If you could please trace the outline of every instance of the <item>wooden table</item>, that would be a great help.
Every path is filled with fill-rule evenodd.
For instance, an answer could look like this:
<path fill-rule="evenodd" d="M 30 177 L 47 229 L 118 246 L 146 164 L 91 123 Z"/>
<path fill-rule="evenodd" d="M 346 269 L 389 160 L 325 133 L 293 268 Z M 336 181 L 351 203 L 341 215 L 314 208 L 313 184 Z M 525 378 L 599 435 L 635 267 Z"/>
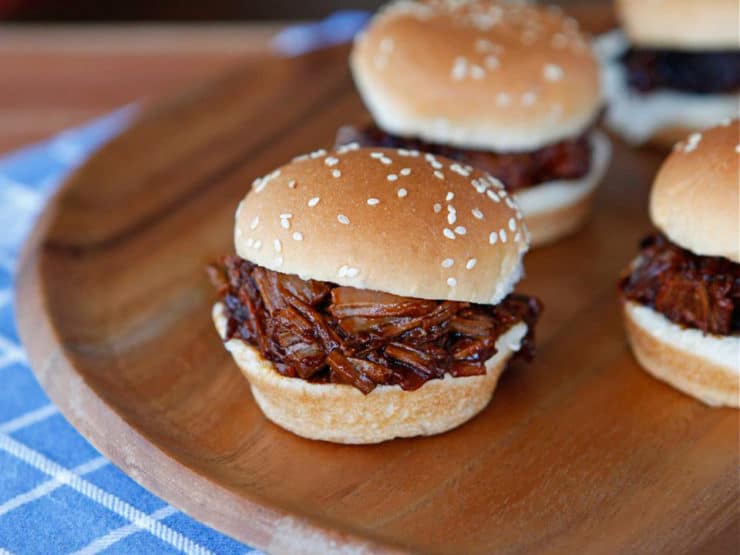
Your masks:
<path fill-rule="evenodd" d="M 128 25 L 0 26 L 0 67 L 2 71 L 2 85 L 0 89 L 0 153 L 39 140 L 139 99 L 163 96 L 223 72 L 226 68 L 256 57 L 263 57 L 270 49 L 270 39 L 283 24 L 195 25 Z"/>

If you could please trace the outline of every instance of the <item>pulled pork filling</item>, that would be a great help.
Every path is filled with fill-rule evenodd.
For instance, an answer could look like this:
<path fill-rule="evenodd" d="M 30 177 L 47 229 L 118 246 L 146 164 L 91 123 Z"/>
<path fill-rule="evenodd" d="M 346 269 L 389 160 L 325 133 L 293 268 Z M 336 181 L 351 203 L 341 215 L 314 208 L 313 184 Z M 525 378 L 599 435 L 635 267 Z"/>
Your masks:
<path fill-rule="evenodd" d="M 540 300 L 512 293 L 496 306 L 408 298 L 380 292 L 344 287 L 271 271 L 235 256 L 223 258 L 222 264 L 209 266 L 210 277 L 227 309 L 228 322 L 226 339 L 238 338 L 257 348 L 283 376 L 306 379 L 312 382 L 350 384 L 366 394 L 380 384 L 399 385 L 405 390 L 415 390 L 429 380 L 442 378 L 446 373 L 454 377 L 480 375 L 486 373 L 485 362 L 496 353 L 495 341 L 516 323 L 524 321 L 529 329 L 518 353 L 530 360 L 534 352 L 534 328 L 542 308 Z"/>
<path fill-rule="evenodd" d="M 378 147 L 401 148 L 420 151 L 443 156 L 478 168 L 501 180 L 508 192 L 530 187 L 546 182 L 559 179 L 568 180 L 579 179 L 587 174 L 591 165 L 591 148 L 588 138 L 590 130 L 576 138 L 555 143 L 534 151 L 524 152 L 495 152 L 460 148 L 425 142 L 418 139 L 400 137 L 387 133 L 375 125 L 370 125 L 364 128 L 346 126 L 340 129 L 337 136 L 336 147 L 354 142 L 366 147 Z"/>
<path fill-rule="evenodd" d="M 717 335 L 728 335 L 740 332 L 740 265 L 722 257 L 700 256 L 678 246 L 661 234 L 655 234 L 641 241 L 639 254 L 621 276 L 619 286 L 623 298 L 651 307 L 675 323 Z"/>
<path fill-rule="evenodd" d="M 690 93 L 703 94 L 713 94 L 734 93 L 740 90 L 740 50 L 710 51 L 699 52 L 643 49 L 629 49 L 621 58 L 626 70 L 628 87 L 643 93 L 661 89 L 668 89 Z"/>

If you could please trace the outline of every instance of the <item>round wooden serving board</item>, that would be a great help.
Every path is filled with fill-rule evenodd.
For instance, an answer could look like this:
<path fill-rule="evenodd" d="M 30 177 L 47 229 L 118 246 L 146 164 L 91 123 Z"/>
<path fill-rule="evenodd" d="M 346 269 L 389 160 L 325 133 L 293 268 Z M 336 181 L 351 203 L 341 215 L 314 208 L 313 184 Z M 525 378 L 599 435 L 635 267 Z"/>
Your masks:
<path fill-rule="evenodd" d="M 272 59 L 246 67 L 147 113 L 72 176 L 47 209 L 27 247 L 18 279 L 18 315 L 22 336 L 39 380 L 70 421 L 102 452 L 138 482 L 191 515 L 243 541 L 275 553 L 373 552 L 480 553 L 736 553 L 738 542 L 738 413 L 728 409 L 710 409 L 642 373 L 629 352 L 622 330 L 615 287 L 618 272 L 634 254 L 638 240 L 647 232 L 646 195 L 662 154 L 634 151 L 617 142 L 610 174 L 597 196 L 595 213 L 586 230 L 559 244 L 526 255 L 527 277 L 519 289 L 541 296 L 547 308 L 538 333 L 538 356 L 532 364 L 516 363 L 506 372 L 490 406 L 472 422 L 442 436 L 358 447 L 303 440 L 267 422 L 253 402 L 247 383 L 222 346 L 209 317 L 214 295 L 204 273 L 205 264 L 232 250 L 233 212 L 254 179 L 300 153 L 331 143 L 337 126 L 366 118 L 346 68 L 346 48 L 290 60 Z"/>

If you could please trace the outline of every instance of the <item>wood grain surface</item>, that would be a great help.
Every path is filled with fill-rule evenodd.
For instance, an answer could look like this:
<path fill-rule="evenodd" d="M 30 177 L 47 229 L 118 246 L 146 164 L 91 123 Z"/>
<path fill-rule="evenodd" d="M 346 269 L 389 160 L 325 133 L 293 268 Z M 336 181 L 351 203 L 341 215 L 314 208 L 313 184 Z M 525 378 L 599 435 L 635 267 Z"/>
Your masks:
<path fill-rule="evenodd" d="M 516 363 L 504 375 L 491 405 L 469 424 L 444 435 L 358 448 L 299 439 L 266 421 L 252 400 L 248 386 L 213 331 L 209 313 L 214 295 L 204 275 L 204 264 L 231 250 L 232 212 L 254 179 L 301 152 L 331 144 L 337 126 L 366 118 L 346 69 L 346 50 L 338 48 L 291 60 L 272 58 L 252 63 L 150 110 L 74 175 L 49 206 L 26 249 L 18 279 L 20 330 L 38 378 L 68 419 L 107 456 L 140 483 L 193 516 L 241 540 L 274 553 L 374 552 L 485 553 L 733 553 L 738 551 L 738 413 L 728 409 L 710 409 L 649 377 L 638 368 L 624 340 L 615 289 L 617 274 L 635 252 L 638 239 L 650 229 L 645 207 L 649 184 L 663 154 L 634 151 L 616 142 L 614 162 L 598 193 L 594 215 L 586 230 L 559 244 L 526 255 L 527 276 L 519 290 L 539 295 L 547 308 L 538 331 L 538 356 L 532 364 Z"/>

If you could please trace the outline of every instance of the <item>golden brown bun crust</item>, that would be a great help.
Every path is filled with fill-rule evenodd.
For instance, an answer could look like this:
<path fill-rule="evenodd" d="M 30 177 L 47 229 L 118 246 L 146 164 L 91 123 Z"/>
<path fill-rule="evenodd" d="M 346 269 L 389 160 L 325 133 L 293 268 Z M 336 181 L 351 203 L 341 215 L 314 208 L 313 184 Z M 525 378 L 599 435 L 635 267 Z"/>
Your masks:
<path fill-rule="evenodd" d="M 673 242 L 700 255 L 709 256 L 723 256 L 735 262 L 740 262 L 740 213 L 740 178 L 739 174 L 740 152 L 740 123 L 736 120 L 729 123 L 690 135 L 684 142 L 678 143 L 660 169 L 653 186 L 650 201 L 650 212 L 652 220 Z"/>
<path fill-rule="evenodd" d="M 387 131 L 400 135 L 420 137 L 430 142 L 495 150 L 532 150 L 580 133 L 593 122 L 602 105 L 598 64 L 575 20 L 564 17 L 558 10 L 486 0 L 474 0 L 463 3 L 442 1 L 393 3 L 381 11 L 356 41 L 351 57 L 351 65 L 357 86 L 376 122 Z"/>
<path fill-rule="evenodd" d="M 740 381 L 737 376 L 724 367 L 695 354 L 677 348 L 661 340 L 638 324 L 633 317 L 629 309 L 629 303 L 625 303 L 623 307 L 624 322 L 628 339 L 635 356 L 642 367 L 653 376 L 669 384 L 675 388 L 712 406 L 728 406 L 738 408 L 740 404 Z"/>
<path fill-rule="evenodd" d="M 617 5 L 619 16 L 626 33 L 632 43 L 639 46 L 666 48 L 706 50 L 713 49 L 738 48 L 740 45 L 738 31 L 739 20 L 737 0 L 618 0 Z"/>
<path fill-rule="evenodd" d="M 512 353 L 501 341 L 499 353 L 487 362 L 487 373 L 482 376 L 431 380 L 415 391 L 404 391 L 398 386 L 379 386 L 366 396 L 352 386 L 336 384 L 315 384 L 296 378 L 287 378 L 275 371 L 273 365 L 261 356 L 257 350 L 240 340 L 233 339 L 226 342 L 226 347 L 248 380 L 254 397 L 266 417 L 278 425 L 302 437 L 339 443 L 358 444 L 377 443 L 395 438 L 438 434 L 459 426 L 473 417 L 489 403 L 500 375 Z M 224 337 L 226 322 L 223 304 L 217 303 L 213 310 L 213 319 L 220 336 Z M 526 324 L 518 324 L 501 338 L 523 336 L 526 331 Z"/>
<path fill-rule="evenodd" d="M 527 232 L 517 206 L 495 179 L 479 171 L 444 158 L 395 149 L 360 149 L 350 146 L 331 153 L 318 152 L 287 164 L 266 178 L 258 180 L 237 210 L 235 233 L 236 252 L 243 258 L 272 270 L 364 289 L 378 290 L 410 297 L 495 304 L 511 291 L 521 272 L 521 258 L 527 247 Z"/>

